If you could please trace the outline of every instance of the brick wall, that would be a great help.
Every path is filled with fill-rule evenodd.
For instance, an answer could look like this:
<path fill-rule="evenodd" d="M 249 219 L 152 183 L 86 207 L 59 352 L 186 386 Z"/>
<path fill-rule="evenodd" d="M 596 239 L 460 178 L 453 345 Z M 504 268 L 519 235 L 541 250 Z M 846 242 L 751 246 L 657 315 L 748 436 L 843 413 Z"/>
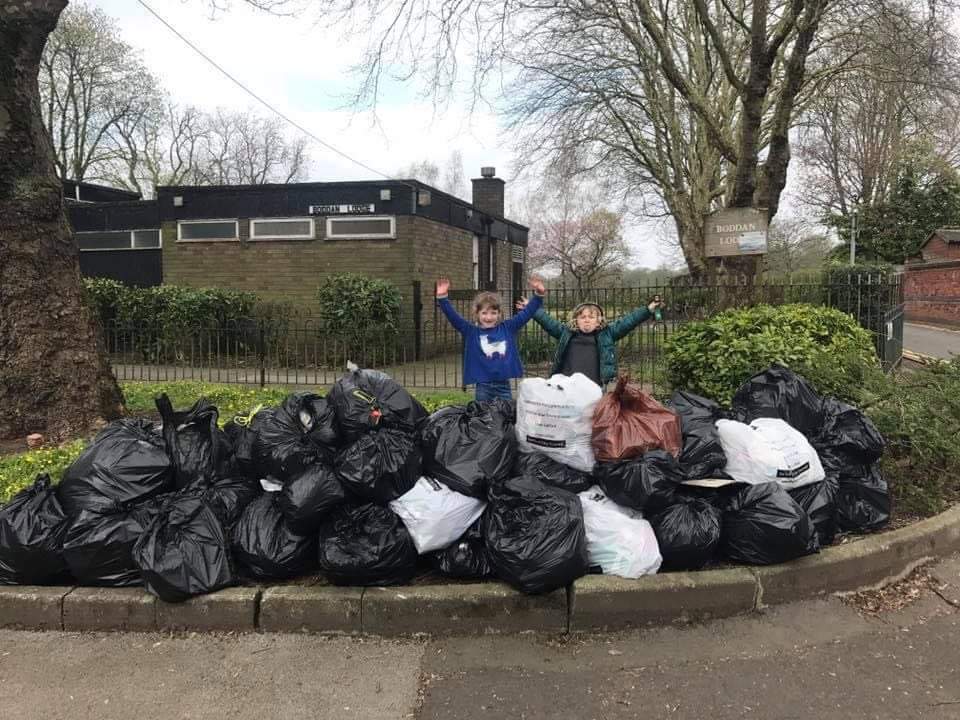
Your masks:
<path fill-rule="evenodd" d="M 163 223 L 163 274 L 165 283 L 196 287 L 223 287 L 256 292 L 269 299 L 292 301 L 308 310 L 315 306 L 315 292 L 324 275 L 339 272 L 358 272 L 392 281 L 409 297 L 412 272 L 414 234 L 410 231 L 415 218 L 397 217 L 397 240 L 326 240 L 324 222 L 318 218 L 315 224 L 315 238 L 311 240 L 267 241 L 249 241 L 249 221 L 241 219 L 239 223 L 240 242 L 177 242 L 176 222 Z"/>
<path fill-rule="evenodd" d="M 941 260 L 960 260 L 960 244 L 956 243 L 949 244 L 945 242 L 938 236 L 935 236 L 922 248 L 921 253 L 924 261 Z"/>
<path fill-rule="evenodd" d="M 928 322 L 960 326 L 960 259 L 956 260 L 934 261 L 907 266 L 905 272 L 905 282 L 904 286 L 906 319 L 910 321 Z"/>

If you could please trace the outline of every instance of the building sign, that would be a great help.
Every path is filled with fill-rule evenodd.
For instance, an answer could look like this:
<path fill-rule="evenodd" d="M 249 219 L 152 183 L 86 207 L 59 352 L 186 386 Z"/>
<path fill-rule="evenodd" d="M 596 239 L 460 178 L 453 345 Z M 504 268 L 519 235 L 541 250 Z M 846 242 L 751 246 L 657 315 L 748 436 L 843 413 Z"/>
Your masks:
<path fill-rule="evenodd" d="M 375 212 L 375 205 L 372 203 L 360 203 L 362 204 L 314 205 L 309 206 L 309 214 L 322 216 L 344 214 L 371 214 Z"/>
<path fill-rule="evenodd" d="M 726 208 L 711 214 L 707 221 L 705 232 L 705 256 L 710 257 L 761 254 L 767 253 L 767 230 L 768 226 L 766 211 L 752 208 Z"/>

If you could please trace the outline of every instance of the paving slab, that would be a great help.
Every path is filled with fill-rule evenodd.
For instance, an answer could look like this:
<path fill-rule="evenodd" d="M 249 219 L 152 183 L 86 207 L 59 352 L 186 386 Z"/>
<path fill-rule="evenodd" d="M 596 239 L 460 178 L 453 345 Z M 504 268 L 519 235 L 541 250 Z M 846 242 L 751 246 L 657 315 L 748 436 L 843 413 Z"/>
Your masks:
<path fill-rule="evenodd" d="M 667 573 L 633 579 L 620 578 L 615 576 L 593 575 L 578 579 L 573 586 L 570 620 L 570 631 L 599 629 L 614 630 L 666 623 L 686 623 L 747 613 L 754 610 L 757 584 L 750 570 L 736 568 L 719 570 Z"/>
<path fill-rule="evenodd" d="M 157 599 L 141 588 L 99 588 L 81 587 L 75 589 L 63 599 L 63 630 L 103 630 L 150 631 L 156 629 Z"/>
<path fill-rule="evenodd" d="M 486 583 L 456 584 L 429 586 L 409 586 L 390 588 L 368 588 L 363 596 L 362 624 L 364 632 L 389 637 L 419 634 L 444 635 L 460 634 L 471 635 L 532 631 L 554 633 L 567 631 L 567 591 L 562 589 L 541 595 L 525 595 L 501 583 Z"/>
<path fill-rule="evenodd" d="M 72 591 L 73 587 L 13 586 L 0 586 L 0 627 L 12 627 L 42 630 L 62 629 L 62 610 L 64 597 Z"/>
<path fill-rule="evenodd" d="M 259 588 L 242 588 L 230 588 L 213 593 L 191 598 L 182 603 L 168 603 L 157 599 L 157 629 L 216 631 L 235 631 L 242 632 L 254 630 L 256 614 L 261 591 Z"/>
<path fill-rule="evenodd" d="M 260 601 L 259 620 L 259 629 L 269 632 L 356 633 L 361 632 L 361 601 L 363 594 L 363 588 L 280 586 L 265 589 Z"/>

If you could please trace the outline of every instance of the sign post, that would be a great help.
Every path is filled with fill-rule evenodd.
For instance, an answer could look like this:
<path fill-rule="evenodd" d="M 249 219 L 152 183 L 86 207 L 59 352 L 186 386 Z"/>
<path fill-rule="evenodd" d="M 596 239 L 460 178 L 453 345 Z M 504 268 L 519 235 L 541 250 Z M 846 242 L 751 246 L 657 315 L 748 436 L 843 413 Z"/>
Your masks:
<path fill-rule="evenodd" d="M 766 211 L 753 208 L 725 208 L 711 214 L 707 220 L 705 230 L 705 256 L 711 257 L 754 255 L 767 253 L 767 236 L 768 224 Z"/>

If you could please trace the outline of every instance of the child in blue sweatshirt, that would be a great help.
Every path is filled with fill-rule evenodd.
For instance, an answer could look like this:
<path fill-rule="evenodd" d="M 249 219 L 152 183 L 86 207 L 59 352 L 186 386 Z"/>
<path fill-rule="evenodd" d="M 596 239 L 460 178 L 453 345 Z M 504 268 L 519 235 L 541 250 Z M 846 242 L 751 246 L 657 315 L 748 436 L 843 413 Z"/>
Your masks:
<path fill-rule="evenodd" d="M 516 341 L 516 334 L 533 316 L 541 306 L 546 289 L 541 279 L 532 277 L 529 283 L 535 294 L 522 311 L 508 319 L 502 321 L 500 301 L 496 294 L 488 292 L 479 293 L 474 300 L 474 324 L 459 315 L 447 297 L 450 286 L 448 278 L 440 278 L 436 285 L 436 296 L 441 309 L 455 329 L 463 336 L 464 344 L 463 377 L 464 385 L 475 384 L 475 400 L 482 401 L 498 398 L 513 399 L 509 380 L 523 376 L 523 370 Z"/>

